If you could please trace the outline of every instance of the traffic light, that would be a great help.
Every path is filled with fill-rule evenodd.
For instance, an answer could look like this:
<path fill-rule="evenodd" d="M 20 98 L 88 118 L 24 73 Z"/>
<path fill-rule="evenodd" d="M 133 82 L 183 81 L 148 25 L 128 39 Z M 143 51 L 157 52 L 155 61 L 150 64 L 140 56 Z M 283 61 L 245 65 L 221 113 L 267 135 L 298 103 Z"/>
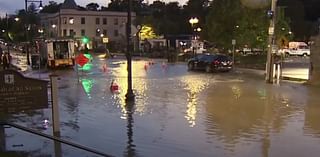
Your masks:
<path fill-rule="evenodd" d="M 83 38 L 82 36 L 82 41 L 85 45 L 86 44 L 89 42 L 89 38 L 85 36 Z"/>

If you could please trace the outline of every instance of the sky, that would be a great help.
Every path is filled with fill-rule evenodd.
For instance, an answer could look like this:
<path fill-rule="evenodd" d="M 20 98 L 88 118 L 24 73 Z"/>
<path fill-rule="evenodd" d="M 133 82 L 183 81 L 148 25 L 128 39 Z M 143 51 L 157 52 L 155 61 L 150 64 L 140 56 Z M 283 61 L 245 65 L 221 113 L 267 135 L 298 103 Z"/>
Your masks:
<path fill-rule="evenodd" d="M 0 0 L 0 16 L 5 16 L 6 13 L 10 14 L 14 14 L 16 10 L 24 9 L 25 2 L 24 4 L 24 1 L 26 0 Z M 85 0 L 75 0 L 76 3 L 81 6 L 84 6 L 91 2 L 96 3 L 97 3 L 101 6 L 107 6 L 110 0 L 89 0 L 91 1 Z M 187 0 L 160 0 L 164 2 L 169 2 L 178 1 L 181 5 L 185 4 Z M 47 5 L 50 0 L 42 0 L 43 4 L 43 5 Z M 52 0 L 50 1 L 54 1 L 58 3 L 61 3 L 65 0 Z M 148 3 L 152 3 L 155 0 L 148 0 L 150 2 Z M 39 3 L 34 3 L 37 5 L 39 5 Z M 28 6 L 30 3 L 31 2 L 28 2 Z M 145 0 L 146 3 L 148 1 L 146 0 Z"/>

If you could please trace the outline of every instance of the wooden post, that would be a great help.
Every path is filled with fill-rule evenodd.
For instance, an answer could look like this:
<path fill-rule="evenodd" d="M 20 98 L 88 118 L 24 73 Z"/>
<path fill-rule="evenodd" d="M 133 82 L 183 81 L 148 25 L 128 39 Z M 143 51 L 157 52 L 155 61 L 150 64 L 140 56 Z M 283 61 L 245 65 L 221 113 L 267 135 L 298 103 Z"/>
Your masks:
<path fill-rule="evenodd" d="M 60 124 L 59 113 L 58 96 L 58 85 L 57 83 L 58 79 L 58 75 L 50 75 L 51 85 L 51 92 L 52 108 L 52 112 L 53 128 L 53 135 L 61 133 L 60 132 Z"/>

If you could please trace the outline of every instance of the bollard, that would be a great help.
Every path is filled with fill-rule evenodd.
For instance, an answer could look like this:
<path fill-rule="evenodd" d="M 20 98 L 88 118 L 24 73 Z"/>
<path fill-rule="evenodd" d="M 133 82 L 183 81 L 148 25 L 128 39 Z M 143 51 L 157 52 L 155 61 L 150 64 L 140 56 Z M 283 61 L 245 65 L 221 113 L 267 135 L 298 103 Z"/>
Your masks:
<path fill-rule="evenodd" d="M 51 85 L 51 92 L 52 108 L 52 112 L 53 128 L 53 134 L 59 134 L 60 132 L 60 125 L 59 114 L 58 97 L 58 83 L 57 85 L 58 76 L 56 75 L 50 75 Z"/>
<path fill-rule="evenodd" d="M 281 68 L 280 64 L 277 64 L 277 80 L 280 80 L 281 72 Z"/>
<path fill-rule="evenodd" d="M 276 64 L 273 64 L 273 73 L 272 74 L 274 79 L 276 75 L 275 71 L 276 73 Z"/>

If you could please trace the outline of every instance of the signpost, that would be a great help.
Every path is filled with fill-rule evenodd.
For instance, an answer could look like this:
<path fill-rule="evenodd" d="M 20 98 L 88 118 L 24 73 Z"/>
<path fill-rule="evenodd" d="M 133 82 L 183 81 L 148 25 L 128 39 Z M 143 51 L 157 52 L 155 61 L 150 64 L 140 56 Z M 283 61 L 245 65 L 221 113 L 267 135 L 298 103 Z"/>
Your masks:
<path fill-rule="evenodd" d="M 81 53 L 81 54 L 78 55 L 75 59 L 76 63 L 82 67 L 83 66 L 89 61 L 89 59 Z"/>
<path fill-rule="evenodd" d="M 234 39 L 232 39 L 232 43 L 233 49 L 232 48 L 233 57 L 232 55 L 233 68 L 235 67 L 235 50 L 236 40 Z"/>
<path fill-rule="evenodd" d="M 6 70 L 0 72 L 0 113 L 16 113 L 22 111 L 35 109 L 39 109 L 48 108 L 48 94 L 47 89 L 48 81 L 34 79 L 32 78 L 27 78 L 18 72 L 13 70 Z"/>

